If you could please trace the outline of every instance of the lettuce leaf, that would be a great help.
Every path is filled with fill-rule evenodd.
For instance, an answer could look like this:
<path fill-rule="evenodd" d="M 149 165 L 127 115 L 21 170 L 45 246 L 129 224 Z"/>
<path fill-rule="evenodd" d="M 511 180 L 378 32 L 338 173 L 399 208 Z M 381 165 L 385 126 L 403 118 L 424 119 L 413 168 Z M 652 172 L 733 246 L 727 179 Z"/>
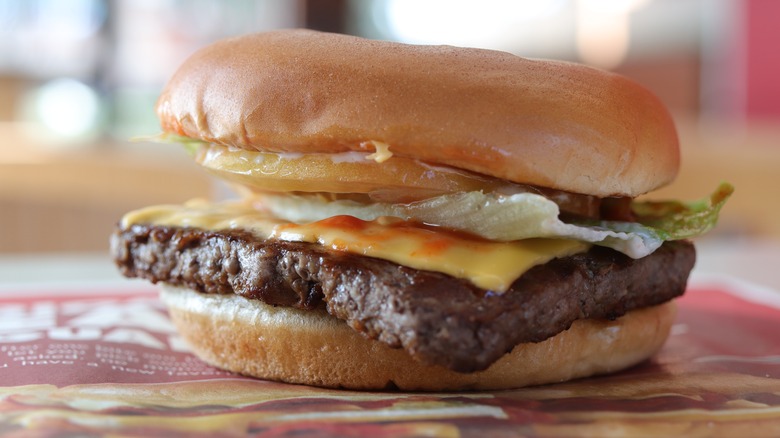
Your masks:
<path fill-rule="evenodd" d="M 667 240 L 691 238 L 705 233 L 715 225 L 719 211 L 734 188 L 724 183 L 708 198 L 690 203 L 670 202 L 636 202 L 633 208 L 639 218 L 638 222 L 588 221 L 569 223 L 560 221 L 558 205 L 538 194 L 524 193 L 507 196 L 474 192 L 444 195 L 409 204 L 392 204 L 384 203 L 364 204 L 347 200 L 330 201 L 314 195 L 293 196 L 272 194 L 262 195 L 262 204 L 279 218 L 300 223 L 317 221 L 336 215 L 349 215 L 365 220 L 375 220 L 386 216 L 417 220 L 425 223 L 466 231 L 491 240 L 508 241 L 540 237 L 573 239 L 613 248 L 633 258 L 641 258 L 653 252 Z"/>
<path fill-rule="evenodd" d="M 209 144 L 204 141 L 174 134 L 164 132 L 154 135 L 133 137 L 130 141 L 139 142 L 150 142 L 164 144 L 175 144 L 182 145 L 189 155 L 194 156 L 199 146 Z"/>
<path fill-rule="evenodd" d="M 735 189 L 732 185 L 724 182 L 708 197 L 691 202 L 669 201 L 636 201 L 630 206 L 637 218 L 635 222 L 603 221 L 587 221 L 572 224 L 591 230 L 608 230 L 616 234 L 609 234 L 601 241 L 589 240 L 594 244 L 613 248 L 635 258 L 643 257 L 656 249 L 665 241 L 677 240 L 693 238 L 707 233 L 716 225 L 720 211 Z"/>
<path fill-rule="evenodd" d="M 632 209 L 637 216 L 637 221 L 652 230 L 663 240 L 677 240 L 695 237 L 706 233 L 716 225 L 718 217 L 720 211 L 734 191 L 734 187 L 730 183 L 723 182 L 709 197 L 686 203 L 676 201 L 654 202 L 636 202 L 632 203 Z"/>

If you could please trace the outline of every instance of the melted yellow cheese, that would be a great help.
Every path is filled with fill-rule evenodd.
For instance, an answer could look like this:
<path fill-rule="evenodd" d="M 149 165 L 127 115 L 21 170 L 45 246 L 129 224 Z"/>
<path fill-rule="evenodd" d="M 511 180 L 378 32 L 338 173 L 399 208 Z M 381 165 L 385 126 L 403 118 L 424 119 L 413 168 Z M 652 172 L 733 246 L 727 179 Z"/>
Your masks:
<path fill-rule="evenodd" d="M 372 221 L 365 221 L 349 216 L 335 216 L 324 220 L 306 224 L 297 224 L 277 219 L 267 212 L 258 210 L 248 203 L 239 201 L 218 203 L 208 203 L 204 201 L 192 201 L 183 205 L 154 206 L 128 213 L 122 220 L 122 226 L 126 228 L 134 224 L 147 224 L 188 227 L 210 230 L 236 229 L 247 230 L 259 238 L 316 243 L 333 249 L 387 260 L 416 269 L 434 271 L 469 280 L 478 287 L 497 292 L 506 291 L 517 278 L 533 266 L 545 263 L 553 258 L 566 256 L 588 249 L 588 244 L 573 240 L 557 239 L 532 239 L 510 242 L 494 242 L 464 234 L 390 218 L 382 218 Z"/>

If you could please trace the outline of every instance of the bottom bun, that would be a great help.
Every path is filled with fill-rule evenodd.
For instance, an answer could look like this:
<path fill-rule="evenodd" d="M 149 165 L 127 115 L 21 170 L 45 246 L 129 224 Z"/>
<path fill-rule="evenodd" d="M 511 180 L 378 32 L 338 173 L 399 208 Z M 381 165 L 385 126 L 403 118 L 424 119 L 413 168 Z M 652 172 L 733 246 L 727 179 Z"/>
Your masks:
<path fill-rule="evenodd" d="M 458 373 L 442 367 L 420 363 L 403 351 L 365 338 L 342 321 L 325 313 L 272 306 L 235 295 L 200 294 L 191 290 L 163 285 L 161 297 L 168 307 L 173 322 L 198 357 L 213 366 L 249 376 L 291 383 L 354 389 L 397 389 L 411 391 L 439 391 L 504 389 L 558 382 L 621 370 L 647 359 L 660 349 L 667 338 L 676 313 L 676 308 L 673 302 L 631 312 L 614 321 L 596 320 L 578 320 L 567 330 L 542 342 L 519 345 L 486 370 L 472 373 Z"/>

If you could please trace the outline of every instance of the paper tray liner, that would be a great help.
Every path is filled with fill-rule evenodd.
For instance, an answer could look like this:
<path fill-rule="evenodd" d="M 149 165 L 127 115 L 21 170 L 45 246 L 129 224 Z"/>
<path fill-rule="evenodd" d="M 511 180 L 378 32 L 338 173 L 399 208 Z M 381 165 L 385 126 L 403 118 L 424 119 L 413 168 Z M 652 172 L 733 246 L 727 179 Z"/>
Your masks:
<path fill-rule="evenodd" d="M 209 367 L 190 354 L 171 324 L 154 288 L 139 286 L 138 290 L 90 292 L 48 290 L 0 295 L 0 434 L 109 434 L 159 436 L 421 436 L 488 436 L 515 434 L 530 436 L 684 435 L 691 436 L 780 436 L 780 293 L 732 280 L 693 285 L 679 301 L 678 317 L 671 336 L 661 352 L 652 359 L 620 373 L 559 384 L 507 391 L 444 393 L 357 392 L 275 383 L 243 377 Z"/>

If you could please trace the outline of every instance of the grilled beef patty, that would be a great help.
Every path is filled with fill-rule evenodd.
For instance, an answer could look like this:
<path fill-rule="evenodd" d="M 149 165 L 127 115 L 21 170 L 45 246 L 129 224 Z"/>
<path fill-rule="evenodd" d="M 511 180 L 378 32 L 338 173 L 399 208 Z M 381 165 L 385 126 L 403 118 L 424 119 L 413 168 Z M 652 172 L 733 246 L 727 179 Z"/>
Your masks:
<path fill-rule="evenodd" d="M 686 241 L 668 242 L 650 256 L 635 260 L 608 248 L 594 247 L 587 252 L 555 260 L 533 268 L 517 279 L 509 290 L 502 294 L 477 288 L 469 282 L 439 273 L 413 269 L 387 261 L 329 249 L 310 243 L 259 240 L 245 231 L 206 231 L 195 229 L 141 225 L 133 225 L 128 229 L 116 231 L 112 237 L 112 254 L 123 275 L 187 287 L 204 293 L 237 294 L 271 304 L 318 311 L 325 310 L 368 337 L 405 350 L 418 360 L 447 367 L 460 373 L 485 369 L 519 343 L 542 341 L 570 327 L 573 321 L 583 318 L 616 318 L 631 310 L 662 303 L 682 294 L 695 260 L 694 246 Z"/>

